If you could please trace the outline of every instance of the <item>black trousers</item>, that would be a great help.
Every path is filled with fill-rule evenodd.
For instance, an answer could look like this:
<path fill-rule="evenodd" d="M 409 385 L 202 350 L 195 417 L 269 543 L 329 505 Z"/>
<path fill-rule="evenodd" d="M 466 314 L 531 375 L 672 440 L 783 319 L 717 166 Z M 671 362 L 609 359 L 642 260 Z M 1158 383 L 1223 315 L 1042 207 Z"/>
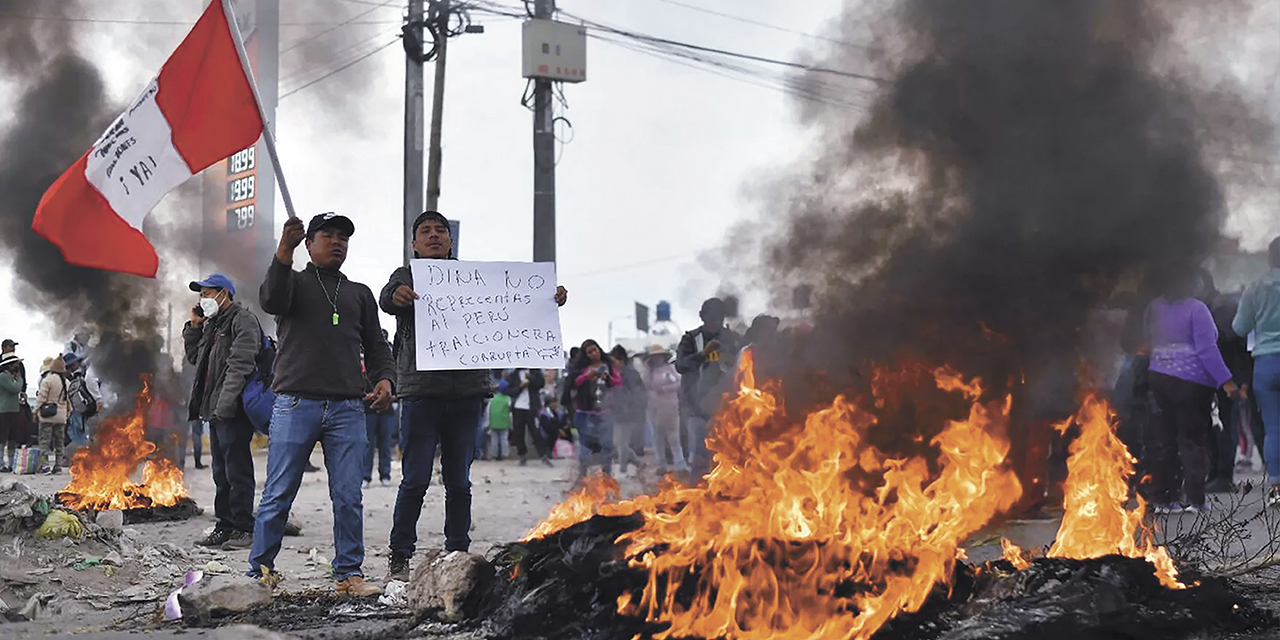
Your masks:
<path fill-rule="evenodd" d="M 218 528 L 252 533 L 255 529 L 253 512 L 255 488 L 254 467 L 250 445 L 254 432 L 252 425 L 242 417 L 229 421 L 210 421 L 211 467 L 216 490 L 214 508 Z"/>
<path fill-rule="evenodd" d="M 523 409 L 512 409 L 512 428 L 510 436 L 515 446 L 520 459 L 527 459 L 528 449 L 527 445 L 526 434 L 533 439 L 536 451 L 540 458 L 547 458 L 551 455 L 546 441 L 536 423 L 536 415 L 531 410 Z"/>
<path fill-rule="evenodd" d="M 1157 504 L 1175 503 L 1185 500 L 1187 504 L 1202 505 L 1205 501 L 1205 483 L 1209 468 L 1208 444 L 1212 429 L 1211 416 L 1214 388 L 1153 372 L 1150 376 L 1150 388 L 1153 400 L 1151 420 L 1147 434 L 1148 471 L 1152 479 L 1148 499 Z"/>

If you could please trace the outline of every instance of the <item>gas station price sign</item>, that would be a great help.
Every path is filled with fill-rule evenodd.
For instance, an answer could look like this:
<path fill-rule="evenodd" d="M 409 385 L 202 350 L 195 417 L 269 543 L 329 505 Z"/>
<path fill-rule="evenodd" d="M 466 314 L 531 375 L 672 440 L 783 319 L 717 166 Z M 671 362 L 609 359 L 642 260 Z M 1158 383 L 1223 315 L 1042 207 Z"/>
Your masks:
<path fill-rule="evenodd" d="M 256 157 L 256 144 L 231 156 L 226 162 L 227 182 L 227 216 L 226 227 L 228 231 L 246 231 L 253 228 L 255 221 L 257 168 Z"/>

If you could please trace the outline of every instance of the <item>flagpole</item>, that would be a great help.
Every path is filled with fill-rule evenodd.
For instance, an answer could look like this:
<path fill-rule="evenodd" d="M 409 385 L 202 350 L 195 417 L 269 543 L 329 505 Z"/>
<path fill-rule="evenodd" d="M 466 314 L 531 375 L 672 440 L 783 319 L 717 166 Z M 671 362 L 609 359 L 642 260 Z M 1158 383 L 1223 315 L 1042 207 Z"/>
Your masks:
<path fill-rule="evenodd" d="M 213 0 L 220 3 L 232 32 L 233 40 L 244 72 L 248 80 L 263 123 L 263 139 L 268 152 L 275 176 L 279 184 L 286 211 L 290 218 L 297 218 L 289 191 L 280 164 L 274 137 L 271 131 L 271 124 L 268 120 L 248 58 L 245 50 L 241 33 L 229 0 Z"/>

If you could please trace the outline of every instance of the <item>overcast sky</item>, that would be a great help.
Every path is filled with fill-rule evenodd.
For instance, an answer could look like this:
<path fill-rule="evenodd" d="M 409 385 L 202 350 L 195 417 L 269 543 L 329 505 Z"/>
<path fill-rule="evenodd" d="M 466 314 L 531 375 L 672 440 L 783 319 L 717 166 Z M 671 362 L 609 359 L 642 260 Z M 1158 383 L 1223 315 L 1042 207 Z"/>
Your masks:
<path fill-rule="evenodd" d="M 699 264 L 699 257 L 724 245 L 726 228 L 769 215 L 755 187 L 795 164 L 811 135 L 800 123 L 794 98 L 784 92 L 663 60 L 593 39 L 588 42 L 588 82 L 564 86 L 572 128 L 558 152 L 558 273 L 572 294 L 561 316 L 568 346 L 589 337 L 604 341 L 610 320 L 615 320 L 615 337 L 628 334 L 634 302 L 672 301 L 676 321 L 686 330 L 697 324 L 697 303 L 717 292 L 719 277 Z M 354 218 L 357 228 L 344 272 L 377 291 L 401 260 L 404 54 L 398 42 L 280 101 L 276 124 L 282 163 L 301 217 L 333 209 Z M 442 212 L 462 222 L 460 257 L 479 260 L 530 260 L 532 256 L 532 116 L 519 102 L 526 83 L 520 76 L 520 20 L 473 14 L 487 32 L 450 40 L 445 112 Z M 559 8 L 591 20 L 657 36 L 785 60 L 795 59 L 803 50 L 832 45 L 810 34 L 830 34 L 827 23 L 840 11 L 841 0 L 679 0 L 561 0 Z M 402 1 L 378 9 L 376 0 L 324 0 L 298 20 L 301 4 L 287 9 L 281 27 L 282 50 L 367 10 L 368 14 L 282 55 L 282 94 L 365 52 L 396 40 Z M 184 24 L 133 24 L 83 23 L 96 60 L 104 67 L 112 95 L 121 103 L 134 97 L 186 33 Z M 42 317 L 17 311 L 6 281 L 0 278 L 0 331 L 19 340 L 29 360 L 56 353 L 67 337 L 49 335 Z M 111 3 L 83 3 L 86 17 L 193 22 L 201 10 L 201 0 L 117 0 Z M 693 10 L 682 4 L 728 14 L 739 19 Z M 743 311 L 749 316 L 764 309 L 748 302 Z M 427 67 L 427 100 L 431 98 L 431 67 Z M 517 0 L 496 0 L 518 10 Z M 191 277 L 168 270 L 170 279 Z M 277 233 L 284 209 L 277 206 Z M 256 291 L 257 282 L 239 285 Z"/>
<path fill-rule="evenodd" d="M 686 330 L 697 324 L 697 303 L 716 292 L 718 278 L 698 265 L 700 253 L 722 246 L 727 227 L 761 214 L 749 187 L 794 161 L 804 148 L 807 134 L 796 118 L 794 98 L 784 93 L 593 40 L 588 42 L 588 82 L 564 86 L 572 132 L 564 128 L 557 170 L 558 274 L 572 295 L 561 316 L 568 344 L 590 337 L 604 342 L 612 319 L 615 337 L 631 334 L 633 302 L 672 301 L 676 321 Z M 300 216 L 331 210 L 351 215 L 358 228 L 344 272 L 377 290 L 401 261 L 404 54 L 398 43 L 279 102 L 276 128 L 282 163 Z M 479 260 L 530 260 L 532 256 L 532 116 L 519 102 L 526 83 L 520 74 L 520 20 L 476 13 L 472 17 L 486 32 L 450 40 L 443 137 L 442 212 L 462 222 L 460 257 Z M 690 4 L 777 26 L 770 29 L 656 0 L 567 0 L 558 6 L 588 19 L 672 39 L 789 60 L 802 48 L 823 44 L 803 33 L 818 34 L 839 8 L 839 0 L 810 0 L 803 2 L 688 0 Z M 368 10 L 373 12 L 285 54 L 281 60 L 282 93 L 353 57 L 396 38 L 402 2 L 374 9 L 370 0 L 333 0 L 307 19 L 318 24 L 287 24 L 281 27 L 281 49 Z M 105 70 L 112 95 L 121 102 L 133 98 L 188 30 L 182 25 L 86 23 L 84 28 Z M 19 340 L 28 359 L 58 352 L 66 337 L 49 335 L 40 316 L 16 313 L 8 282 L 0 280 L 3 333 Z M 112 6 L 85 3 L 86 17 L 194 22 L 200 1 L 122 0 Z M 299 22 L 287 6 L 282 22 Z M 431 100 L 431 66 L 427 66 L 427 100 Z"/>

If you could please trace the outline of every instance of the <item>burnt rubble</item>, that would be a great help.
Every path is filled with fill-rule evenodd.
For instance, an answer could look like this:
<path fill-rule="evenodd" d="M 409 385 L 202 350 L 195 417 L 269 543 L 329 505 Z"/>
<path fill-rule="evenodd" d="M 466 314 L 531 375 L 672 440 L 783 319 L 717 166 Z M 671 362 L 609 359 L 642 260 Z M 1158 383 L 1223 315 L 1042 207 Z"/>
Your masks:
<path fill-rule="evenodd" d="M 1091 560 L 1036 559 L 1028 570 L 1017 571 L 1005 560 L 974 566 L 959 562 L 952 588 L 939 587 L 920 611 L 895 618 L 872 637 L 878 640 L 1075 640 L 1098 638 L 1167 640 L 1242 634 L 1276 628 L 1277 618 L 1253 604 L 1228 580 L 1183 574 L 1187 589 L 1175 590 L 1162 587 L 1150 564 L 1142 559 L 1110 556 Z M 614 517 L 597 516 L 544 538 L 496 548 L 492 559 L 499 577 L 483 603 L 477 619 L 488 637 L 516 640 L 608 640 L 653 637 L 664 626 L 617 613 L 617 599 L 626 591 L 638 597 L 646 582 L 643 571 L 627 566 L 616 537 L 641 526 L 641 515 Z"/>

